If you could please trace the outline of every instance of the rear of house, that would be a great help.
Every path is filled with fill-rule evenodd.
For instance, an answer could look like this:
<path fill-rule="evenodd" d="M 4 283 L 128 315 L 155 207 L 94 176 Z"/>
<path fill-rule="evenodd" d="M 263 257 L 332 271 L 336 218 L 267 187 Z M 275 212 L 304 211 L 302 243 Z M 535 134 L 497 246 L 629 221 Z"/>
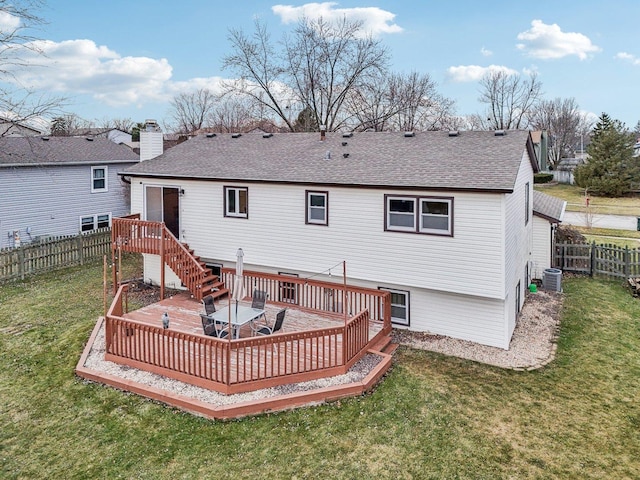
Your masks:
<path fill-rule="evenodd" d="M 164 221 L 174 234 L 213 266 L 233 266 L 238 246 L 245 251 L 245 269 L 342 281 L 342 260 L 346 261 L 348 283 L 392 291 L 394 326 L 456 337 L 507 349 L 528 283 L 532 236 L 532 188 L 535 165 L 528 132 L 512 131 L 497 135 L 493 132 L 449 132 L 327 134 L 323 141 L 319 134 L 243 135 L 202 136 L 188 141 L 159 156 L 128 169 L 124 175 L 131 180 L 131 211 L 148 220 Z M 145 279 L 156 284 L 160 278 L 158 258 L 148 254 L 145 259 Z M 167 269 L 165 283 L 180 288 L 180 281 Z M 342 310 L 340 299 L 333 299 L 337 312 Z"/>
<path fill-rule="evenodd" d="M 129 214 L 130 198 L 129 186 L 118 175 L 119 171 L 138 162 L 139 157 L 126 146 L 116 144 L 106 139 L 91 139 L 67 137 L 27 137 L 21 138 L 0 138 L 0 185 L 4 200 L 0 204 L 0 248 L 13 247 L 49 238 L 53 236 L 72 235 L 110 226 L 112 218 Z"/>

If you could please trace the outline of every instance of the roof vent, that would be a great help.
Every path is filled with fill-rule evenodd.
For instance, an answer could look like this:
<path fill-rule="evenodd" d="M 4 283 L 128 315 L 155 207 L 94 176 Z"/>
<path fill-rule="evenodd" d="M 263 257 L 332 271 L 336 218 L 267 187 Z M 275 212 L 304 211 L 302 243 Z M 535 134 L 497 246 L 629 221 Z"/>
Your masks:
<path fill-rule="evenodd" d="M 327 150 L 325 154 L 325 159 L 329 160 L 330 158 L 331 160 L 331 154 L 330 150 Z"/>
<path fill-rule="evenodd" d="M 49 137 L 47 136 L 43 136 L 42 139 L 44 141 L 48 141 L 49 139 Z"/>
<path fill-rule="evenodd" d="M 95 139 L 92 137 L 86 137 L 84 138 L 88 141 L 92 141 Z"/>
<path fill-rule="evenodd" d="M 411 131 L 407 131 L 405 132 L 404 133 L 404 137 L 413 137 L 415 136 L 415 132 Z"/>
<path fill-rule="evenodd" d="M 348 158 L 350 154 L 348 153 L 343 153 L 343 158 Z"/>
<path fill-rule="evenodd" d="M 506 135 L 506 131 L 504 130 L 495 130 L 494 135 L 497 136 L 504 136 Z"/>
<path fill-rule="evenodd" d="M 212 138 L 216 137 L 216 133 L 207 133 L 206 136 L 208 138 Z"/>
<path fill-rule="evenodd" d="M 348 144 L 348 142 L 344 141 L 340 144 L 342 144 L 342 146 L 347 146 Z"/>
<path fill-rule="evenodd" d="M 341 136 L 344 138 L 349 138 L 353 137 L 353 132 L 347 132 L 349 133 L 345 133 Z"/>
<path fill-rule="evenodd" d="M 262 138 L 271 138 L 273 135 L 273 133 L 266 133 L 262 135 Z"/>
<path fill-rule="evenodd" d="M 457 130 L 452 130 L 448 132 L 448 136 L 451 137 L 458 137 L 459 135 L 459 131 Z"/>
<path fill-rule="evenodd" d="M 230 136 L 233 138 L 238 138 L 242 136 L 242 134 L 240 133 L 235 133 Z"/>

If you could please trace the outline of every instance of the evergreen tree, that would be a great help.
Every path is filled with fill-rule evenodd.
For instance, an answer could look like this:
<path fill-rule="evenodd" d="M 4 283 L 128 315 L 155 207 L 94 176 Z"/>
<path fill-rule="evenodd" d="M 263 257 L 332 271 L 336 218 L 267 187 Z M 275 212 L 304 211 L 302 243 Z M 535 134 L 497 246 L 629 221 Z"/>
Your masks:
<path fill-rule="evenodd" d="M 590 194 L 618 197 L 627 194 L 640 184 L 640 157 L 633 157 L 634 137 L 619 120 L 613 120 L 604 112 L 595 126 L 591 142 L 587 148 L 588 158 L 587 163 L 577 167 L 574 173 L 575 181 L 580 187 L 588 189 Z"/>

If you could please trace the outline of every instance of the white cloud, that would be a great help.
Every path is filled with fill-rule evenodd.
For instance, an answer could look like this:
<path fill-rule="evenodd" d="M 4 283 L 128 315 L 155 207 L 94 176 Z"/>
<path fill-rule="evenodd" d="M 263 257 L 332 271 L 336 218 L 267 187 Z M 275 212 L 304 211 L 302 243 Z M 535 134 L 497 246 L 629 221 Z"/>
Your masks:
<path fill-rule="evenodd" d="M 172 68 L 166 59 L 154 59 L 146 57 L 124 57 L 104 46 L 99 46 L 90 40 L 81 39 L 59 42 L 47 41 L 38 41 L 31 44 L 34 49 L 43 52 L 44 56 L 37 54 L 30 50 L 23 51 L 20 56 L 29 63 L 29 68 L 23 69 L 13 66 L 15 79 L 22 85 L 33 88 L 65 94 L 88 94 L 104 103 L 114 106 L 153 100 L 165 99 L 165 85 L 171 78 Z"/>
<path fill-rule="evenodd" d="M 580 33 L 572 32 L 563 32 L 557 24 L 548 25 L 539 20 L 532 20 L 532 29 L 518 34 L 517 39 L 524 43 L 517 44 L 517 48 L 525 52 L 532 57 L 543 59 L 553 59 L 562 58 L 566 56 L 575 55 L 581 60 L 587 59 L 589 54 L 599 52 L 601 49 L 592 43 L 588 37 Z"/>
<path fill-rule="evenodd" d="M 5 11 L 0 11 L 0 31 L 7 33 L 15 30 L 20 27 L 21 22 L 19 17 L 17 17 Z"/>
<path fill-rule="evenodd" d="M 321 17 L 325 20 L 329 22 L 339 21 L 346 17 L 349 21 L 362 21 L 364 31 L 375 36 L 384 33 L 399 33 L 403 31 L 401 27 L 393 22 L 396 15 L 388 11 L 375 7 L 336 8 L 338 2 L 323 2 L 321 3 L 308 3 L 297 7 L 290 5 L 276 5 L 272 7 L 273 13 L 281 18 L 281 21 L 285 24 L 293 23 L 304 17 L 311 19 L 317 19 Z"/>
<path fill-rule="evenodd" d="M 622 60 L 630 63 L 633 65 L 640 65 L 640 58 L 636 57 L 635 55 L 624 52 L 620 52 L 616 54 L 614 58 Z"/>
<path fill-rule="evenodd" d="M 493 53 L 492 51 L 487 49 L 483 46 L 480 51 L 483 56 L 488 57 L 493 55 Z"/>
<path fill-rule="evenodd" d="M 461 65 L 459 66 L 452 66 L 447 69 L 447 76 L 454 82 L 458 83 L 479 81 L 482 77 L 491 72 L 501 71 L 511 75 L 519 74 L 517 71 L 504 66 L 492 65 L 485 67 L 474 65 Z"/>

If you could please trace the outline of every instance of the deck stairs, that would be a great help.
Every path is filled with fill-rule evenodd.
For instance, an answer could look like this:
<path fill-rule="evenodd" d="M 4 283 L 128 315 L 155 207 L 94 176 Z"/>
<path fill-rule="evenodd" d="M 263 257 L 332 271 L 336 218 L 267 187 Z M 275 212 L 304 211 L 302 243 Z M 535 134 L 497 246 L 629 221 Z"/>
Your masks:
<path fill-rule="evenodd" d="M 180 279 L 183 286 L 189 290 L 195 299 L 199 301 L 207 295 L 213 295 L 215 299 L 226 295 L 230 292 L 225 285 L 187 244 L 179 241 L 167 228 L 163 222 L 140 221 L 138 214 L 125 218 L 114 218 L 112 225 L 112 245 L 113 257 L 115 259 L 118 251 L 125 251 L 158 255 L 163 259 L 163 263 L 169 267 Z M 118 276 L 114 272 L 114 277 Z"/>

